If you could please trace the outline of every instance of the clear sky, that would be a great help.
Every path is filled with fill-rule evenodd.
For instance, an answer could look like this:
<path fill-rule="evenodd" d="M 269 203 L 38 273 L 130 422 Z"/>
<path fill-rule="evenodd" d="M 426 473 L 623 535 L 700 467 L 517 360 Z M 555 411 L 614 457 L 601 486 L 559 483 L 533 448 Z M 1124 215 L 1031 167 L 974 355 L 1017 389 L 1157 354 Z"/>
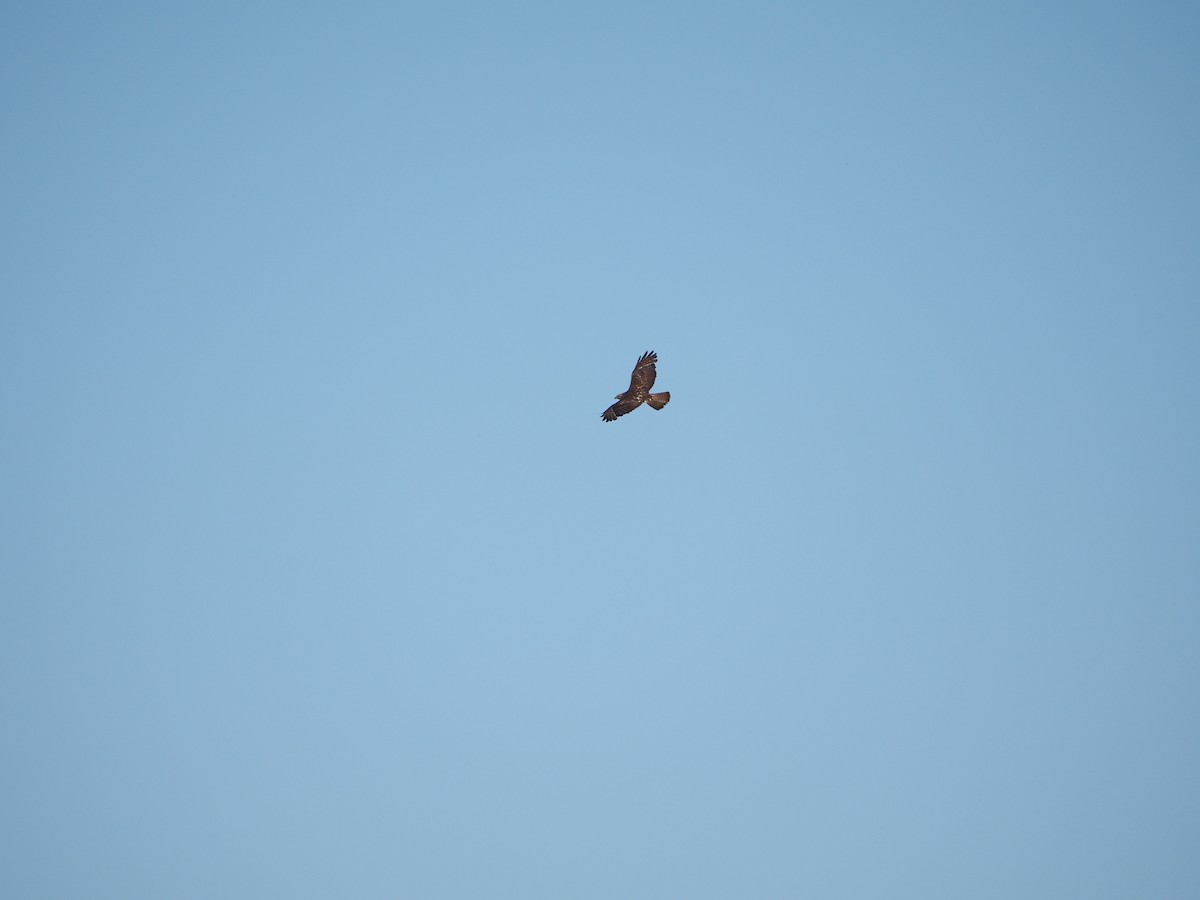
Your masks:
<path fill-rule="evenodd" d="M 11 898 L 996 898 L 1195 898 L 1200 880 L 1200 8 L 1191 3 L 617 3 L 6 3 L 0 16 L 0 881 Z M 670 406 L 600 421 L 640 352 L 653 349 Z"/>

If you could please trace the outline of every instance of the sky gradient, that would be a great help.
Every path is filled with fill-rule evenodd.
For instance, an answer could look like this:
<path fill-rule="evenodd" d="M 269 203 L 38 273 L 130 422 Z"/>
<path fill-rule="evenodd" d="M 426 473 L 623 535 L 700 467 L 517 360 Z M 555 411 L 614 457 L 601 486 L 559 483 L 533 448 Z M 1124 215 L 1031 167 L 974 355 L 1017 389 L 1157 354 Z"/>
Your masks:
<path fill-rule="evenodd" d="M 0 22 L 0 723 L 0 882 L 20 898 L 1037 898 L 1193 898 L 1200 883 L 1200 140 L 1200 13 L 1192 4 L 526 3 L 7 4 Z M 600 422 L 642 351 L 656 349 L 669 407 Z"/>

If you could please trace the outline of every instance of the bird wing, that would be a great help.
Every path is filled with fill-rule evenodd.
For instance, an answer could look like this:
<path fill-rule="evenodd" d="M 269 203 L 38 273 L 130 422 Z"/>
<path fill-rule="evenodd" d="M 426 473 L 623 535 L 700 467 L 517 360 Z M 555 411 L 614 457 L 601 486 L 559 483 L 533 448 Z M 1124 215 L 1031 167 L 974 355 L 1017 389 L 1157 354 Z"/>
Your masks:
<path fill-rule="evenodd" d="M 606 410 L 602 414 L 602 418 L 606 421 L 614 421 L 619 417 L 628 413 L 635 409 L 641 404 L 637 401 L 622 399 L 613 404 Z"/>
<path fill-rule="evenodd" d="M 650 351 L 642 355 L 638 360 L 632 372 L 629 393 L 647 392 L 653 387 L 656 377 L 656 369 L 657 353 Z"/>

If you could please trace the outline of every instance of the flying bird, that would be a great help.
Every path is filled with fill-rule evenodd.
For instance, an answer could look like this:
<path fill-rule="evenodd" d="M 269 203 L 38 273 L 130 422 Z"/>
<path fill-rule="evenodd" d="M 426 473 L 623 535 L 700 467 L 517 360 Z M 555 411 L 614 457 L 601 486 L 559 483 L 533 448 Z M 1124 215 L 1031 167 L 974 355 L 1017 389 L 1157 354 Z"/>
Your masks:
<path fill-rule="evenodd" d="M 614 421 L 619 417 L 632 411 L 643 403 L 648 403 L 654 410 L 661 410 L 670 400 L 670 392 L 649 393 L 655 382 L 657 356 L 656 352 L 647 352 L 639 358 L 633 370 L 628 390 L 615 396 L 616 402 L 603 412 L 602 417 L 605 421 Z"/>

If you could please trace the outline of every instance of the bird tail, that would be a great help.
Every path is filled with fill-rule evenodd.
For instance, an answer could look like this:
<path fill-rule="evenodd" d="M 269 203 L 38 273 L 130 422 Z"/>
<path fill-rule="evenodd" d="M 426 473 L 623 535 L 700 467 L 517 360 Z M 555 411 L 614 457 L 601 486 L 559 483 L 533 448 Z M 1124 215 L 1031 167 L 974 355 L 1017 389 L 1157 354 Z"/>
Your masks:
<path fill-rule="evenodd" d="M 660 410 L 667 405 L 671 396 L 669 392 L 662 392 L 648 395 L 647 402 L 653 409 Z"/>

